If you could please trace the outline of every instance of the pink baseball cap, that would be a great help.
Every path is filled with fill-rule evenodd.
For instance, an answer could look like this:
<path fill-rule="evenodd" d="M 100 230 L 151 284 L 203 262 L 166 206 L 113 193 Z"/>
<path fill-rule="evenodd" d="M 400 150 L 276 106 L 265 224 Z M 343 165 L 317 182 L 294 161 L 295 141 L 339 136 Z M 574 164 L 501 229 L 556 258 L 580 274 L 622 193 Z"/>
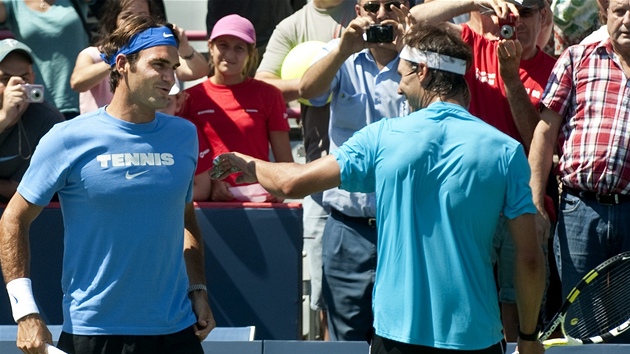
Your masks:
<path fill-rule="evenodd" d="M 220 36 L 229 35 L 234 36 L 248 43 L 252 44 L 256 44 L 256 36 L 254 27 L 249 20 L 236 14 L 232 14 L 221 18 L 214 26 L 210 38 L 211 41 Z"/>

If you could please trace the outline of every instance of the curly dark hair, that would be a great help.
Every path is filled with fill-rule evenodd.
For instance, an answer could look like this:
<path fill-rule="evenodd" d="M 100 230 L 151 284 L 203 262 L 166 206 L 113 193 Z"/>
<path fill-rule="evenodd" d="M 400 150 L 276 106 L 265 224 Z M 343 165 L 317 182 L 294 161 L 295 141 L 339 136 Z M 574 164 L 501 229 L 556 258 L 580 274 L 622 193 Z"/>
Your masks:
<path fill-rule="evenodd" d="M 473 59 L 472 51 L 469 45 L 463 41 L 459 35 L 453 32 L 444 24 L 433 25 L 424 23 L 418 23 L 411 27 L 409 31 L 405 34 L 404 42 L 407 46 L 418 49 L 422 51 L 428 51 L 464 60 L 466 63 L 466 71 L 471 67 Z M 448 98 L 453 97 L 459 94 L 463 94 L 467 102 L 469 100 L 470 94 L 468 87 L 463 75 L 436 69 L 429 68 L 430 76 L 429 82 L 425 84 L 424 88 L 427 92 L 434 93 L 426 96 L 425 99 L 426 103 L 437 96 Z"/>

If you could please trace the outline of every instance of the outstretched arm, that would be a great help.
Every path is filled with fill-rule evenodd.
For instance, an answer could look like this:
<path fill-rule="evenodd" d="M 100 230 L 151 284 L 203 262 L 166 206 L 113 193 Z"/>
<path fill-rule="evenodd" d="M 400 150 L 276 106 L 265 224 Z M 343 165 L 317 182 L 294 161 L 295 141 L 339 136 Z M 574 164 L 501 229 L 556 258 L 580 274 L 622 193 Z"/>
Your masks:
<path fill-rule="evenodd" d="M 307 164 L 289 163 L 273 163 L 260 160 L 238 153 L 227 153 L 219 156 L 211 174 L 215 178 L 221 179 L 232 173 L 243 171 L 242 175 L 237 178 L 237 182 L 258 182 L 268 191 L 272 194 L 284 198 L 300 198 L 317 192 L 336 187 L 340 185 L 340 169 L 336 159 L 333 155 L 328 155 Z"/>
<path fill-rule="evenodd" d="M 434 24 L 446 22 L 451 28 L 459 33 L 461 32 L 461 26 L 447 22 L 453 18 L 473 11 L 488 12 L 492 12 L 501 18 L 506 18 L 510 12 L 518 14 L 516 7 L 512 4 L 508 3 L 503 0 L 435 0 L 414 6 L 410 11 L 414 19 L 418 22 L 425 22 L 430 24 Z"/>

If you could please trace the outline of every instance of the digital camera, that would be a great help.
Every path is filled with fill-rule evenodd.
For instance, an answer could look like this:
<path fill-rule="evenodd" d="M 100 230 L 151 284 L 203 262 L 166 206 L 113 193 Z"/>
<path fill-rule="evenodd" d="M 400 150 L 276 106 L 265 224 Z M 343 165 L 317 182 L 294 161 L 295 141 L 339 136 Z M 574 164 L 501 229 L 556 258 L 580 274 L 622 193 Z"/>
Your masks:
<path fill-rule="evenodd" d="M 366 32 L 366 42 L 375 43 L 388 43 L 393 42 L 394 38 L 394 29 L 392 25 L 381 25 L 375 24 L 377 25 L 370 25 Z"/>
<path fill-rule="evenodd" d="M 43 85 L 33 84 L 24 84 L 22 85 L 21 85 L 24 89 L 27 95 L 27 102 L 34 103 L 42 103 L 44 100 L 44 89 Z"/>
<path fill-rule="evenodd" d="M 509 39 L 513 40 L 517 39 L 516 23 L 516 19 L 514 15 L 510 13 L 507 18 L 508 19 L 503 19 L 499 18 L 499 37 L 502 39 Z"/>

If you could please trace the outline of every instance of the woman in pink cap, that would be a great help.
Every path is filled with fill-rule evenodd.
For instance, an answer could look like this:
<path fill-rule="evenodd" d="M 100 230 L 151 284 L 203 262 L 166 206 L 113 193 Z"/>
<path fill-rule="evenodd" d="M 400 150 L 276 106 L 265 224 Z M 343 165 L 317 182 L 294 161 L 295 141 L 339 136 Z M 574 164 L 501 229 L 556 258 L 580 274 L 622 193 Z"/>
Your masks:
<path fill-rule="evenodd" d="M 276 162 L 293 162 L 289 136 L 289 126 L 286 114 L 286 107 L 281 91 L 273 86 L 248 76 L 257 65 L 256 38 L 254 27 L 250 21 L 238 15 L 228 15 L 219 20 L 214 27 L 208 42 L 210 56 L 211 76 L 205 81 L 186 90 L 186 100 L 178 115 L 192 121 L 196 126 L 205 142 L 200 142 L 200 151 L 195 182 L 195 201 L 233 201 L 236 184 L 233 177 L 220 181 L 210 181 L 208 171 L 212 166 L 212 159 L 219 154 L 232 151 L 244 153 L 268 161 L 270 147 Z"/>

